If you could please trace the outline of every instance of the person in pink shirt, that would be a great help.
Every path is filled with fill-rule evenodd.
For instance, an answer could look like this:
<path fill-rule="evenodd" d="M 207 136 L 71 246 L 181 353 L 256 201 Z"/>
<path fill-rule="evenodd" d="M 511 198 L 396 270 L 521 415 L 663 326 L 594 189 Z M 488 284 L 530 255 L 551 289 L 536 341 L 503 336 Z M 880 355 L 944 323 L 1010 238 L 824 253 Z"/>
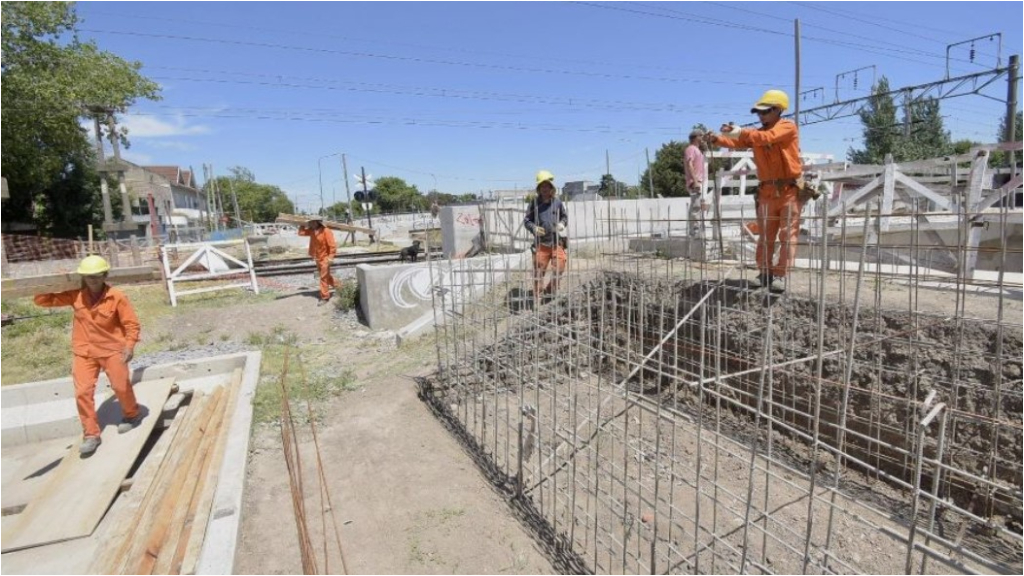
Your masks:
<path fill-rule="evenodd" d="M 705 176 L 705 161 L 702 149 L 704 136 L 703 131 L 695 130 L 689 134 L 689 144 L 684 151 L 684 163 L 687 191 L 690 196 L 690 203 L 688 216 L 690 238 L 703 238 L 703 221 L 702 212 L 706 211 L 707 205 L 703 197 L 703 188 Z"/>

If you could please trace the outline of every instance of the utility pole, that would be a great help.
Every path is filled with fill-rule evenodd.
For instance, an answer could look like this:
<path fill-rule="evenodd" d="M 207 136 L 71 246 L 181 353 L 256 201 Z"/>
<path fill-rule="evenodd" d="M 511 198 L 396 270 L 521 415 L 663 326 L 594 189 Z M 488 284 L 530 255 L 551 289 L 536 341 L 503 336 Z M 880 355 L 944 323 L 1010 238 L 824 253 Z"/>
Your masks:
<path fill-rule="evenodd" d="M 645 147 L 645 151 L 649 180 L 650 198 L 655 198 L 654 188 L 653 183 L 653 171 L 651 165 L 649 154 L 649 149 Z"/>
<path fill-rule="evenodd" d="M 233 178 L 228 181 L 230 189 L 236 221 L 238 222 L 239 226 L 241 226 L 241 215 L 234 186 L 234 180 Z"/>
<path fill-rule="evenodd" d="M 609 152 L 606 148 L 606 170 L 605 174 L 611 175 L 610 168 L 610 161 Z"/>
<path fill-rule="evenodd" d="M 1011 55 L 1009 58 L 1008 87 L 1007 98 L 1007 111 L 1005 129 L 1005 142 L 1014 142 L 1020 136 L 1016 134 L 1016 112 L 1018 101 L 1018 81 L 1020 74 L 1020 70 L 1019 55 Z M 1008 165 L 1010 168 L 1010 175 L 1011 179 L 1015 177 L 1017 173 L 1016 164 L 1016 155 L 1014 150 L 1007 150 L 1007 157 Z"/>
<path fill-rule="evenodd" d="M 109 185 L 106 178 L 106 172 L 101 169 L 105 167 L 104 148 L 102 141 L 102 131 L 99 113 L 95 111 L 94 122 L 96 145 L 97 162 L 100 167 L 102 203 L 104 215 L 104 224 L 113 224 L 112 204 L 109 193 Z"/>
<path fill-rule="evenodd" d="M 354 210 L 353 208 L 349 182 L 348 180 L 349 176 L 347 169 L 347 163 L 346 154 L 342 153 L 342 162 L 343 174 L 345 183 L 349 214 L 350 218 L 354 218 Z"/>
<path fill-rule="evenodd" d="M 795 91 L 794 122 L 799 128 L 800 122 L 799 116 L 800 106 L 801 80 L 801 36 L 800 23 L 799 19 L 794 19 L 794 25 L 795 47 Z"/>

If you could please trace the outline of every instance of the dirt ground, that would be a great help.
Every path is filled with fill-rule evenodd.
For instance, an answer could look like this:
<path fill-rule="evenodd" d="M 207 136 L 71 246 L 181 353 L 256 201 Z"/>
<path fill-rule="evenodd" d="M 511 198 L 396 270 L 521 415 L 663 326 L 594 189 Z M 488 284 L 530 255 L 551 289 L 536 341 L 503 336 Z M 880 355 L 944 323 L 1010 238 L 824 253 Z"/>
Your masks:
<path fill-rule="evenodd" d="M 356 379 L 344 393 L 314 408 L 317 412 L 319 447 L 350 573 L 553 573 L 553 568 L 531 536 L 511 514 L 465 452 L 417 396 L 415 377 L 428 373 L 437 362 L 431 337 L 396 350 L 392 343 L 376 338 L 369 330 L 337 316 L 332 306 L 317 307 L 315 292 L 292 291 L 229 307 L 195 310 L 162 319 L 153 333 L 173 333 L 177 340 L 223 342 L 222 333 L 239 343 L 270 330 L 294 335 L 296 350 L 311 350 L 309 370 L 324 373 L 351 371 Z M 302 567 L 280 431 L 276 424 L 254 424 L 244 499 L 243 520 L 235 573 L 302 573 Z M 309 524 L 320 547 L 320 504 L 316 482 L 314 446 L 307 426 L 299 435 L 304 468 Z M 330 572 L 342 572 L 333 552 Z"/>

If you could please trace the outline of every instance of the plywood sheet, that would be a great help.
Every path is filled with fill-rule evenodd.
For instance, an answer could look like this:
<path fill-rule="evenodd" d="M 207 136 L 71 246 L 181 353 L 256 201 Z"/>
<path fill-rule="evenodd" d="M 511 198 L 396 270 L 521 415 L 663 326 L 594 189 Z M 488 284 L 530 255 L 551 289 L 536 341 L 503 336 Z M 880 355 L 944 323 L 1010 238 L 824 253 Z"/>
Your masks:
<path fill-rule="evenodd" d="M 81 458 L 77 450 L 82 439 L 78 439 L 42 488 L 28 504 L 22 513 L 4 523 L 2 536 L 2 551 L 6 552 L 90 535 L 99 523 L 156 424 L 163 405 L 169 395 L 174 379 L 166 378 L 138 383 L 134 386 L 137 399 L 146 412 L 145 418 L 139 426 L 125 434 L 118 434 L 116 425 L 120 418 L 120 410 L 97 410 L 102 414 L 116 414 L 116 419 L 103 421 L 102 444 L 90 458 Z"/>

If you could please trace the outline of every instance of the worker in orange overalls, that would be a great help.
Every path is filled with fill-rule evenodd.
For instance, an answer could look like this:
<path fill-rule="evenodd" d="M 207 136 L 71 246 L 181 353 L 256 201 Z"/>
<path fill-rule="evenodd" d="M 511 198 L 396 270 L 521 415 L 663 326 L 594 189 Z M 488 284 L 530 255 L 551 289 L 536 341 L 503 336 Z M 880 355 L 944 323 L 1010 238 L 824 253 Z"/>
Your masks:
<path fill-rule="evenodd" d="M 567 257 L 566 253 L 568 216 L 564 204 L 555 196 L 556 190 L 554 183 L 555 176 L 547 170 L 540 170 L 536 176 L 536 188 L 537 196 L 528 206 L 523 226 L 535 236 L 534 247 L 534 299 L 537 304 L 542 297 L 550 298 L 557 292 L 561 278 L 567 266 Z M 551 281 L 545 287 L 544 278 L 548 267 L 554 268 Z"/>
<path fill-rule="evenodd" d="M 299 226 L 298 235 L 310 237 L 308 252 L 316 263 L 319 276 L 320 288 L 320 299 L 318 306 L 327 303 L 330 298 L 330 288 L 340 285 L 331 274 L 331 265 L 336 254 L 337 243 L 332 231 L 323 225 L 321 217 L 314 216 L 304 225 Z"/>
<path fill-rule="evenodd" d="M 762 126 L 756 129 L 740 129 L 732 124 L 722 125 L 720 136 L 710 132 L 707 139 L 712 143 L 723 147 L 737 149 L 752 149 L 759 182 L 757 202 L 757 220 L 759 231 L 756 254 L 760 285 L 776 292 L 785 291 L 785 279 L 795 256 L 800 225 L 800 217 L 805 199 L 797 126 L 793 121 L 781 119 L 782 113 L 788 108 L 789 100 L 785 92 L 778 90 L 767 90 L 753 107 L 750 113 L 757 114 Z M 776 243 L 781 244 L 777 263 L 773 263 Z"/>
<path fill-rule="evenodd" d="M 72 371 L 78 413 L 84 430 L 84 438 L 79 450 L 83 457 L 92 455 L 101 443 L 101 430 L 95 408 L 94 396 L 100 370 L 104 371 L 121 406 L 123 418 L 117 428 L 119 433 L 127 433 L 143 420 L 131 383 L 128 365 L 140 336 L 140 323 L 134 310 L 124 293 L 105 282 L 111 266 L 101 256 L 89 256 L 82 260 L 77 270 L 82 279 L 82 288 L 58 293 L 39 294 L 34 297 L 34 302 L 41 307 L 71 306 L 73 310 L 72 335 L 73 364 Z"/>

